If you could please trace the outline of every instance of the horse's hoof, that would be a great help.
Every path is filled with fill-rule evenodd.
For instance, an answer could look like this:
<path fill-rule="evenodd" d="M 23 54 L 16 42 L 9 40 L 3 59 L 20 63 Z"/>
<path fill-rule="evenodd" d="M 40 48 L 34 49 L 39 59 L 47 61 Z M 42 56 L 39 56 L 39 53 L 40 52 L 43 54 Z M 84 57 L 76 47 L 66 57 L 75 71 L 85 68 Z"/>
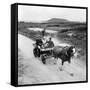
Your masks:
<path fill-rule="evenodd" d="M 46 64 L 46 62 L 43 62 L 43 64 Z"/>
<path fill-rule="evenodd" d="M 42 63 L 45 65 L 47 63 Z"/>
<path fill-rule="evenodd" d="M 56 65 L 55 61 L 54 64 Z"/>
<path fill-rule="evenodd" d="M 73 72 L 72 74 L 71 72 L 70 76 L 74 76 Z"/>
<path fill-rule="evenodd" d="M 63 71 L 63 69 L 61 68 L 58 69 L 61 71 Z"/>

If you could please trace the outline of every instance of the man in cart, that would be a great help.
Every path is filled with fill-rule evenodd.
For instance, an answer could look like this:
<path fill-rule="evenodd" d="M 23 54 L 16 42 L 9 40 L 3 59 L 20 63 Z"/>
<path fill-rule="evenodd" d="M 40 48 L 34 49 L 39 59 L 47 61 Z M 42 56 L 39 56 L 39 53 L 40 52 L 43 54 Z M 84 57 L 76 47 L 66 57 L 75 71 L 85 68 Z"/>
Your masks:
<path fill-rule="evenodd" d="M 54 44 L 51 37 L 50 36 L 48 41 L 46 41 L 46 48 L 53 48 L 54 46 Z"/>
<path fill-rule="evenodd" d="M 46 27 L 45 29 L 44 27 L 44 29 L 41 33 L 43 38 L 44 38 L 45 34 Z"/>

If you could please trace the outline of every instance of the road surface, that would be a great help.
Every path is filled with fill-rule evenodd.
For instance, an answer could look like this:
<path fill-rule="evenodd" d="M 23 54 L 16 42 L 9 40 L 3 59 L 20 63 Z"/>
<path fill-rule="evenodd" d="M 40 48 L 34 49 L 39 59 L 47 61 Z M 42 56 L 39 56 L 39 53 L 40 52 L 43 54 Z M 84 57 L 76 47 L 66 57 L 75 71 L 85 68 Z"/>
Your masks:
<path fill-rule="evenodd" d="M 66 61 L 63 67 L 61 67 L 61 61 L 62 60 L 58 59 L 57 64 L 52 63 L 55 61 L 53 58 L 49 59 L 48 58 L 45 65 L 44 65 L 39 58 L 35 58 L 33 55 L 33 45 L 34 41 L 31 40 L 31 39 L 24 36 L 20 34 L 18 34 L 18 49 L 19 47 L 18 54 L 18 83 L 19 85 L 28 84 L 33 84 L 46 83 L 61 82 L 83 81 L 86 80 L 86 66 L 81 62 L 82 61 L 76 58 L 73 58 L 71 64 L 68 64 Z M 60 71 L 61 68 L 63 68 L 63 71 Z M 62 45 L 66 45 L 62 43 L 63 44 L 59 43 Z M 54 40 L 53 38 L 54 42 L 56 42 L 55 39 Z M 57 44 L 59 44 L 58 42 Z"/>

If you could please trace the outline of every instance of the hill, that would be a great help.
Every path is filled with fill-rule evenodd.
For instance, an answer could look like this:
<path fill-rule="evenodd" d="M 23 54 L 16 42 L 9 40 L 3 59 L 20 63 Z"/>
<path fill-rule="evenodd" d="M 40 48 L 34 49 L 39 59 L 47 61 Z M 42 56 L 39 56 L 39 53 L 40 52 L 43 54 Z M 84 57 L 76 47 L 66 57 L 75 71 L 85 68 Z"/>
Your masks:
<path fill-rule="evenodd" d="M 54 22 L 58 23 L 62 23 L 69 22 L 69 21 L 65 19 L 56 18 L 52 18 L 48 20 L 47 19 L 46 23 L 56 23 Z"/>

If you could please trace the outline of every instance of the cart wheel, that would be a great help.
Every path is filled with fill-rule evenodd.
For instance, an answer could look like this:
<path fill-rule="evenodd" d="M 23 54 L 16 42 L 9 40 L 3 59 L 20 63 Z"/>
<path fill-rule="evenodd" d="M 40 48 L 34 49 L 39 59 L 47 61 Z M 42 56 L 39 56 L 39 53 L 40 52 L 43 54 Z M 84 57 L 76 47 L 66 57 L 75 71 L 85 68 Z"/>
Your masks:
<path fill-rule="evenodd" d="M 34 57 L 37 57 L 36 51 L 34 47 L 33 51 Z"/>
<path fill-rule="evenodd" d="M 42 55 L 41 58 L 43 64 L 46 64 L 46 60 L 44 55 Z"/>
<path fill-rule="evenodd" d="M 36 57 L 40 57 L 40 49 L 38 48 L 34 48 L 33 51 L 34 56 Z"/>

